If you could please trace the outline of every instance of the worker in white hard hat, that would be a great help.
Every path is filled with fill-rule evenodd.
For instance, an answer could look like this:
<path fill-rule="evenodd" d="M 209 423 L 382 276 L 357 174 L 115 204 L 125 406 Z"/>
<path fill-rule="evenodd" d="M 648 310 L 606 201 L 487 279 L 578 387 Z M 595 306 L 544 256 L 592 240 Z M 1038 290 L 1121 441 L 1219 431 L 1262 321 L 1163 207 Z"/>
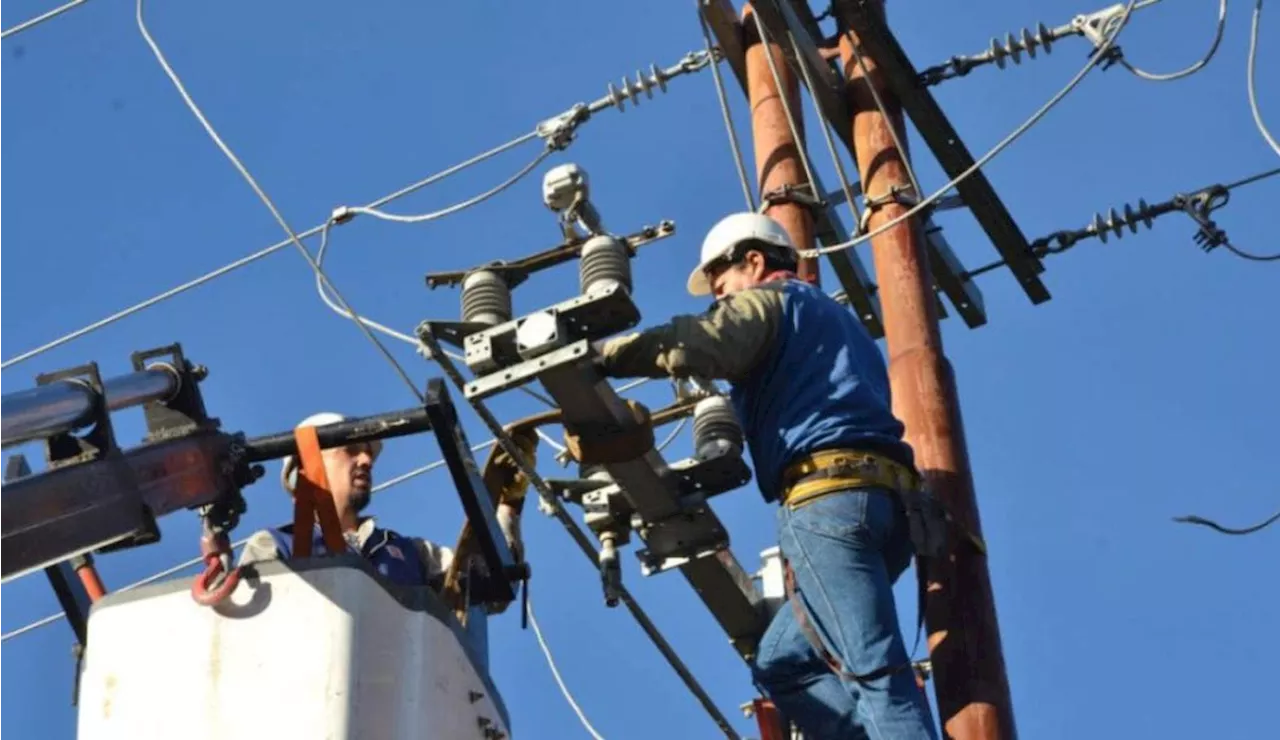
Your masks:
<path fill-rule="evenodd" d="M 752 666 L 755 683 L 808 738 L 936 739 L 937 735 L 923 692 L 918 688 L 895 611 L 892 588 L 915 552 L 902 497 L 920 489 L 912 450 L 903 440 L 904 425 L 892 414 L 886 364 L 874 340 L 850 310 L 797 276 L 798 254 L 787 232 L 768 215 L 741 212 L 722 219 L 707 234 L 687 287 L 692 296 L 713 295 L 717 303 L 704 315 L 678 316 L 662 326 L 599 343 L 599 366 L 607 377 L 696 377 L 729 381 L 731 398 L 748 443 L 758 486 L 766 502 L 778 502 L 778 537 L 788 574 L 788 603 L 778 611 L 762 639 Z"/>
<path fill-rule="evenodd" d="M 409 586 L 430 586 L 438 589 L 453 557 L 452 549 L 415 537 L 405 537 L 392 530 L 379 527 L 373 517 L 361 515 L 370 502 L 373 490 L 373 467 L 382 449 L 381 441 L 357 443 L 321 450 L 329 487 L 349 550 L 365 557 L 376 571 L 394 583 Z M 256 532 L 246 545 L 240 564 L 291 557 L 293 525 Z M 498 521 L 514 554 L 522 551 L 519 527 L 519 514 L 506 504 L 500 504 L 497 509 Z M 292 496 L 296 487 L 299 462 L 291 455 L 284 458 L 281 473 L 281 485 Z M 346 417 L 332 412 L 322 412 L 304 419 L 298 426 L 322 426 L 344 421 Z M 314 528 L 312 552 L 317 555 L 325 554 L 327 549 L 318 524 Z"/>

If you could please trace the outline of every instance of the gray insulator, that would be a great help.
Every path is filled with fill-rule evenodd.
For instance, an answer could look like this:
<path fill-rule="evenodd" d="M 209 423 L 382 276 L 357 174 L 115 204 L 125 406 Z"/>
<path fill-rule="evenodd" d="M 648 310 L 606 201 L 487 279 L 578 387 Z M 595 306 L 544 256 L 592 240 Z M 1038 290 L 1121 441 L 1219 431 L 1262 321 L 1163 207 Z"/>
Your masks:
<path fill-rule="evenodd" d="M 630 257 L 626 245 L 616 238 L 606 235 L 599 235 L 589 239 L 582 248 L 580 258 L 580 285 L 583 295 L 610 282 L 620 284 L 629 294 L 632 289 Z"/>
<path fill-rule="evenodd" d="M 710 457 L 723 453 L 726 447 L 731 448 L 735 454 L 741 454 L 743 446 L 743 432 L 729 400 L 721 396 L 713 396 L 702 400 L 696 405 L 693 420 L 694 447 L 698 456 L 704 458 Z"/>
<path fill-rule="evenodd" d="M 502 276 L 487 270 L 478 270 L 467 275 L 462 284 L 462 321 L 475 322 L 493 326 L 507 322 L 512 318 L 512 298 L 510 289 Z"/>

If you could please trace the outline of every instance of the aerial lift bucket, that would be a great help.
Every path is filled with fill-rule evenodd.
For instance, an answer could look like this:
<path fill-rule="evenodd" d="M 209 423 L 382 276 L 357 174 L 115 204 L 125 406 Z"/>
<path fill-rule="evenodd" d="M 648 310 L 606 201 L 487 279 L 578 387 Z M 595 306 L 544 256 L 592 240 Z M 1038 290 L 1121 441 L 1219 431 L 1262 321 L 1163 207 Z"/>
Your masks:
<path fill-rule="evenodd" d="M 511 733 L 505 706 L 488 676 L 483 614 L 469 620 L 466 630 L 434 591 L 391 584 L 355 555 L 256 563 L 243 569 L 240 583 L 226 600 L 210 608 L 193 601 L 188 577 L 105 596 L 92 607 L 79 687 L 78 737 L 82 740 L 155 740 L 259 737 L 348 739 L 503 740 Z"/>

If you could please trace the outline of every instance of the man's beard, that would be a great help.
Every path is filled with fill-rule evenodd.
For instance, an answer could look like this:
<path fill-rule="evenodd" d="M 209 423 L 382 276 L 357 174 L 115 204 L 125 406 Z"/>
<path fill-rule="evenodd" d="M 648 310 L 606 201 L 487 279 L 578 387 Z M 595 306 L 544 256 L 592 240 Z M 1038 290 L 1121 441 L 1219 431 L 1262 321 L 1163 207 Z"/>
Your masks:
<path fill-rule="evenodd" d="M 353 487 L 349 495 L 349 503 L 355 513 L 359 514 L 367 507 L 371 500 L 372 489 L 361 486 L 359 487 Z"/>
<path fill-rule="evenodd" d="M 349 504 L 357 514 L 363 511 L 370 503 L 372 491 L 372 472 L 369 468 L 361 466 L 352 471 L 352 480 L 350 481 Z"/>

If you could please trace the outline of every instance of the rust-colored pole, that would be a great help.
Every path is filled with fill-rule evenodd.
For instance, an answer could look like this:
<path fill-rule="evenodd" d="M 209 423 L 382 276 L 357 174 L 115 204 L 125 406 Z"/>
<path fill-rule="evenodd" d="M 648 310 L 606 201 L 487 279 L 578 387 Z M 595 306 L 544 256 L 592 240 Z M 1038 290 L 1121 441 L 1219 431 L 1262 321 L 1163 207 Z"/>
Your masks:
<path fill-rule="evenodd" d="M 780 193 L 786 186 L 806 194 L 807 179 L 800 157 L 800 149 L 788 123 L 787 113 L 757 29 L 750 4 L 746 4 L 742 10 L 748 94 L 751 111 L 755 158 L 760 194 Z M 764 212 L 783 226 L 798 249 L 812 249 L 814 242 L 814 223 L 808 207 L 800 203 L 783 201 L 766 207 Z M 771 39 L 768 50 L 773 56 L 773 66 L 786 92 L 786 102 L 795 118 L 797 133 L 803 138 L 803 123 L 798 83 L 776 41 Z M 819 265 L 817 259 L 801 259 L 798 271 L 799 278 L 819 285 Z"/>
<path fill-rule="evenodd" d="M 953 372 L 944 355 L 921 231 L 913 219 L 871 239 L 885 329 L 894 412 L 903 422 L 919 468 L 962 526 L 980 537 L 981 531 Z M 931 564 L 926 612 L 936 696 L 945 735 L 958 740 L 991 740 L 1017 737 L 986 558 L 962 542 L 956 545 L 946 562 Z M 894 125 L 905 143 L 900 107 L 876 74 L 874 64 L 859 47 L 875 88 L 893 119 L 892 123 L 880 113 L 852 51 L 856 38 L 849 31 L 841 35 L 840 49 L 853 117 L 853 131 L 863 191 L 870 200 L 911 183 L 889 127 Z M 891 201 L 873 210 L 868 223 L 871 230 L 904 214 L 909 208 Z"/>

